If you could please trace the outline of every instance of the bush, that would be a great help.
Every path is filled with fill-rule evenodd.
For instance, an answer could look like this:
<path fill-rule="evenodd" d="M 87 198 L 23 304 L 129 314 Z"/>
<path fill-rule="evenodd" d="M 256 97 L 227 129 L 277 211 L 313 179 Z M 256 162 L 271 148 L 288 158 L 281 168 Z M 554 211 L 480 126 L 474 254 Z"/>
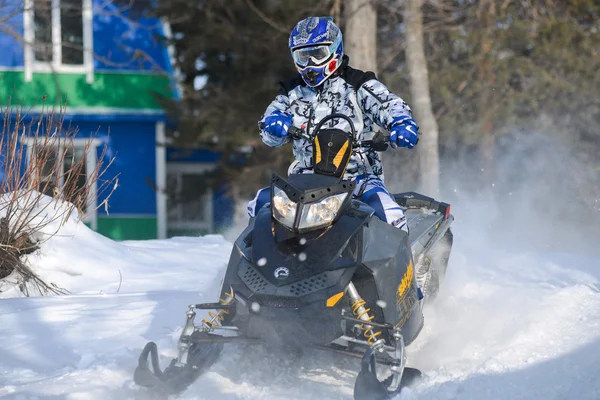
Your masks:
<path fill-rule="evenodd" d="M 2 174 L 0 185 L 0 278 L 18 286 L 25 295 L 64 294 L 65 290 L 45 282 L 27 265 L 22 256 L 38 249 L 41 243 L 56 235 L 61 226 L 70 218 L 84 219 L 102 206 L 107 206 L 108 199 L 117 185 L 117 178 L 106 180 L 100 178 L 115 159 L 105 162 L 107 147 L 106 141 L 97 159 L 94 171 L 86 171 L 86 155 L 91 151 L 97 151 L 94 145 L 95 133 L 85 140 L 85 145 L 76 147 L 74 141 L 78 131 L 64 124 L 64 107 L 57 110 L 44 110 L 26 125 L 22 108 L 8 106 L 2 110 L 3 124 L 0 139 L 0 170 Z M 92 195 L 107 192 L 104 202 L 97 205 Z"/>

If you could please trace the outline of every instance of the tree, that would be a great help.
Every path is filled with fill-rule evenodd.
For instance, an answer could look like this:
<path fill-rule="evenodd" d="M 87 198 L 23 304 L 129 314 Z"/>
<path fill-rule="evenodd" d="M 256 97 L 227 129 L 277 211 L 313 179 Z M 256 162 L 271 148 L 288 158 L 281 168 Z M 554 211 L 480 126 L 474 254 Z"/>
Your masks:
<path fill-rule="evenodd" d="M 352 66 L 362 70 L 378 72 L 377 19 L 377 9 L 374 2 L 367 0 L 349 0 L 344 3 L 344 19 L 345 23 L 343 27 L 344 39 L 344 51 L 350 58 Z M 406 156 L 403 152 L 390 149 L 381 155 L 384 166 L 384 178 L 389 191 L 401 191 L 401 185 L 405 183 L 404 174 L 406 170 Z"/>
<path fill-rule="evenodd" d="M 259 139 L 257 122 L 268 105 L 274 98 L 279 88 L 279 81 L 293 77 L 296 73 L 288 48 L 288 37 L 295 23 L 309 15 L 323 15 L 329 12 L 330 3 L 317 0 L 298 2 L 285 2 L 270 0 L 184 0 L 176 2 L 165 0 L 160 2 L 155 12 L 170 23 L 176 66 L 180 73 L 183 98 L 181 102 L 168 104 L 168 109 L 178 123 L 175 143 L 187 147 L 208 147 L 223 154 L 218 173 L 212 180 L 216 183 L 227 180 L 243 198 L 253 195 L 259 187 L 266 185 L 273 170 L 284 175 L 293 157 L 289 146 L 282 148 L 269 148 Z M 245 160 L 240 166 L 240 158 Z"/>
<path fill-rule="evenodd" d="M 232 177 L 246 195 L 265 184 L 272 169 L 284 172 L 292 156 L 289 148 L 271 149 L 260 143 L 255 123 L 277 91 L 278 81 L 295 74 L 287 47 L 287 38 L 294 23 L 309 15 L 345 15 L 347 22 L 342 21 L 346 53 L 350 55 L 354 67 L 376 71 L 382 81 L 411 105 L 422 132 L 421 140 L 415 151 L 401 150 L 389 151 L 383 154 L 386 186 L 394 191 L 416 186 L 418 158 L 423 169 L 439 169 L 423 151 L 439 149 L 440 174 L 452 174 L 452 164 L 461 164 L 472 179 L 462 181 L 468 189 L 479 190 L 507 173 L 495 167 L 507 144 L 533 131 L 555 136 L 577 151 L 581 161 L 592 166 L 598 179 L 600 106 L 597 95 L 600 91 L 598 50 L 600 6 L 595 0 L 550 1 L 484 0 L 477 1 L 433 0 L 423 2 L 392 0 L 305 1 L 301 2 L 269 0 L 184 0 L 176 2 L 159 0 L 159 13 L 172 24 L 175 56 L 185 90 L 183 100 L 172 107 L 180 122 L 178 142 L 190 145 L 207 145 L 233 155 L 243 146 L 250 150 L 245 165 L 235 164 L 232 169 L 226 156 L 219 179 Z M 578 186 L 579 197 L 595 200 L 598 186 L 592 178 Z M 409 40 L 414 30 L 409 7 L 416 4 L 417 15 L 415 40 Z M 436 138 L 428 124 L 439 122 L 439 146 L 431 143 Z M 419 100 L 420 88 L 428 86 L 429 102 Z M 497 176 L 479 173 L 483 169 L 487 172 L 497 169 Z M 367 56 L 357 53 L 359 46 Z"/>
<path fill-rule="evenodd" d="M 377 16 L 376 9 L 370 1 L 366 0 L 348 0 L 344 2 L 344 14 L 345 26 L 343 31 L 344 37 L 344 52 L 351 58 L 352 64 L 355 68 L 367 71 L 377 72 Z"/>
<path fill-rule="evenodd" d="M 427 60 L 425 56 L 422 5 L 422 0 L 406 0 L 405 5 L 406 44 L 406 58 L 410 79 L 410 86 L 413 111 L 417 122 L 420 126 L 420 141 L 418 145 L 421 182 L 422 190 L 430 196 L 435 196 L 439 190 L 439 164 L 438 141 L 438 126 L 432 108 L 430 95 Z"/>

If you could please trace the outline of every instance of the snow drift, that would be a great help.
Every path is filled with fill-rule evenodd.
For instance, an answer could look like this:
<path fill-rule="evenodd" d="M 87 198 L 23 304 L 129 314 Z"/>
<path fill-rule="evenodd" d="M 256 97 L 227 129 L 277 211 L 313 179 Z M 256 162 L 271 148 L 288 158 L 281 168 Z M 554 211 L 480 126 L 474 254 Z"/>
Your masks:
<path fill-rule="evenodd" d="M 54 235 L 42 243 L 40 249 L 27 257 L 26 261 L 42 279 L 69 291 L 72 295 L 23 298 L 18 288 L 5 284 L 0 307 L 0 396 L 22 398 L 58 396 L 62 398 L 125 398 L 120 389 L 131 376 L 139 348 L 148 339 L 166 341 L 164 348 L 173 348 L 173 337 L 182 321 L 187 304 L 203 300 L 208 301 L 217 295 L 231 245 L 220 236 L 209 236 L 198 238 L 178 238 L 167 240 L 115 242 L 94 232 L 73 217 L 60 227 L 58 222 L 48 224 L 40 234 Z"/>

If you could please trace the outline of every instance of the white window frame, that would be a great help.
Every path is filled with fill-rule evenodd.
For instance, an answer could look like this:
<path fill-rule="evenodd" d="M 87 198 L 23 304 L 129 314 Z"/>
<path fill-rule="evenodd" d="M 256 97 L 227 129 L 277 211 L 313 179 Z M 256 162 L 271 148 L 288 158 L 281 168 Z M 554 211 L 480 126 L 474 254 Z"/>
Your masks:
<path fill-rule="evenodd" d="M 34 20 L 34 0 L 24 0 L 24 37 L 25 41 L 24 50 L 24 70 L 26 82 L 31 82 L 33 72 L 52 73 L 86 73 L 86 82 L 90 84 L 94 82 L 93 55 L 93 36 L 92 13 L 92 0 L 82 0 L 83 36 L 83 65 L 74 65 L 62 64 L 62 46 L 61 31 L 60 8 L 60 0 L 52 0 L 51 6 L 52 14 L 52 62 L 44 62 L 35 60 L 34 43 L 35 43 Z"/>
<path fill-rule="evenodd" d="M 93 178 L 93 173 L 97 167 L 97 150 L 103 143 L 102 139 L 95 138 L 93 139 L 85 138 L 68 139 L 73 142 L 73 147 L 85 147 L 89 144 L 89 150 L 85 153 L 86 161 L 86 180 L 89 181 Z M 97 180 L 94 179 L 92 183 L 86 205 L 88 211 L 86 217 L 81 221 L 90 223 L 90 227 L 95 231 L 98 229 L 97 207 L 98 201 L 97 194 Z M 35 155 L 33 151 L 36 141 L 41 144 L 49 144 L 44 139 L 28 137 L 19 139 L 26 145 L 26 151 L 27 163 L 29 164 Z M 58 154 L 63 154 L 64 144 L 59 142 L 58 149 Z M 64 178 L 61 175 L 59 184 L 62 188 Z"/>
<path fill-rule="evenodd" d="M 155 127 L 155 151 L 156 173 L 156 184 L 157 188 L 156 193 L 156 197 L 157 233 L 158 239 L 166 239 L 168 232 L 167 202 L 166 183 L 166 175 L 167 171 L 166 154 L 167 139 L 166 134 L 166 125 L 164 121 L 157 121 Z"/>
<path fill-rule="evenodd" d="M 176 222 L 168 220 L 168 214 L 167 217 L 167 226 L 168 230 L 206 230 L 210 233 L 213 229 L 213 221 L 214 217 L 213 202 L 213 198 L 214 194 L 212 189 L 207 189 L 204 196 L 210 200 L 205 206 L 205 210 L 207 221 L 200 222 L 196 221 L 184 221 L 180 220 Z M 167 175 L 177 174 L 178 178 L 178 187 L 182 186 L 181 185 L 182 174 L 195 174 L 200 175 L 215 169 L 215 164 L 187 163 L 167 163 Z M 170 209 L 174 207 L 181 207 L 181 204 L 173 205 L 169 204 L 166 206 Z"/>

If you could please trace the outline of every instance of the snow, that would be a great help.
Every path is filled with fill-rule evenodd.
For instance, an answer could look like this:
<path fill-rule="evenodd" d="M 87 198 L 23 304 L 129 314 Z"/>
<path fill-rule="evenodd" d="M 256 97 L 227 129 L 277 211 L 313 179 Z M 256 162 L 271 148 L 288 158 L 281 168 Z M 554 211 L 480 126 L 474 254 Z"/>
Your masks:
<path fill-rule="evenodd" d="M 130 293 L 169 289 L 174 290 L 193 290 L 199 287 L 205 288 L 208 283 L 226 264 L 231 245 L 220 236 L 208 236 L 200 238 L 178 238 L 169 240 L 133 241 L 115 242 L 91 230 L 81 223 L 77 224 L 70 221 L 61 228 L 57 235 L 42 245 L 42 249 L 30 256 L 29 260 L 41 278 L 77 294 Z M 15 291 L 0 293 L 0 297 L 12 297 L 16 295 Z M 190 276 L 195 276 L 195 280 L 190 280 Z"/>
<path fill-rule="evenodd" d="M 596 379 L 598 369 L 594 364 L 600 351 L 600 299 L 597 276 L 568 268 L 573 262 L 583 265 L 589 262 L 591 272 L 595 264 L 591 261 L 551 254 L 546 255 L 528 254 L 501 257 L 497 254 L 467 253 L 457 255 L 452 265 L 454 274 L 449 274 L 444 298 L 427 311 L 427 327 L 410 353 L 417 367 L 425 371 L 426 378 L 418 388 L 420 399 L 474 399 L 487 398 L 498 399 L 597 398 L 600 393 L 600 384 Z M 471 262 L 477 259 L 482 260 L 480 265 Z M 559 265 L 553 260 L 562 260 L 565 264 Z M 491 260 L 502 260 L 495 264 Z"/>
<path fill-rule="evenodd" d="M 143 393 L 133 385 L 132 376 L 141 349 L 149 339 L 157 342 L 163 367 L 175 353 L 175 346 L 188 304 L 216 300 L 232 244 L 220 236 L 115 242 L 93 232 L 83 225 L 70 220 L 39 251 L 29 256 L 29 262 L 42 278 L 70 291 L 70 295 L 23 298 L 15 288 L 0 295 L 0 394 L 1 399 L 124 399 L 143 398 Z M 473 229 L 488 222 L 474 218 L 455 221 L 455 244 L 443 290 L 437 302 L 425 309 L 426 325 L 418 340 L 409 347 L 409 364 L 424 371 L 424 380 L 404 392 L 397 399 L 497 399 L 600 398 L 600 383 L 596 361 L 600 353 L 600 262 L 596 256 L 523 249 L 514 250 Z M 315 350 L 308 350 L 300 357 L 274 353 L 270 349 L 256 346 L 226 347 L 220 360 L 182 395 L 182 399 L 314 399 L 350 399 L 359 362 Z M 454 207 L 455 216 L 466 213 Z"/>

